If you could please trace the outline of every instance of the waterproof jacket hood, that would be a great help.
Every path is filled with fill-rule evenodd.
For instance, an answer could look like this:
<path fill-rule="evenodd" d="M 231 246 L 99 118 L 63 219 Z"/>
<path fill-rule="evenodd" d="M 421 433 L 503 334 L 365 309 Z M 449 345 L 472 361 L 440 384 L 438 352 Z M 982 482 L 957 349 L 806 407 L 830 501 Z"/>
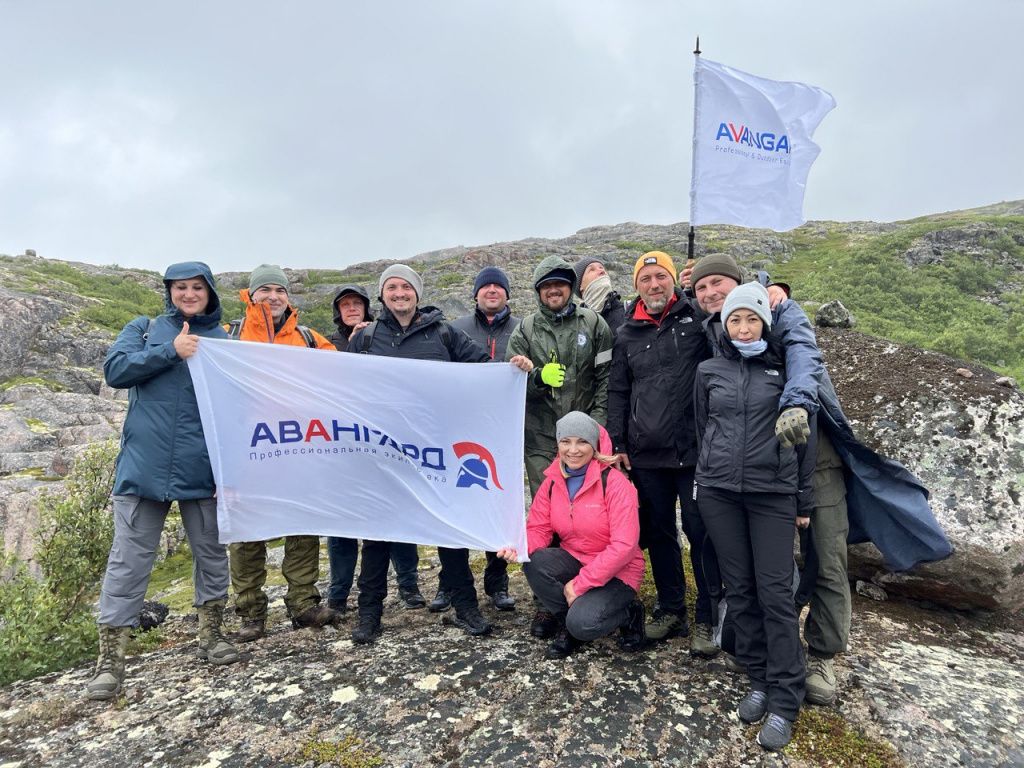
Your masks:
<path fill-rule="evenodd" d="M 573 265 L 564 259 L 556 255 L 551 255 L 543 259 L 535 269 L 533 275 L 534 292 L 537 296 L 538 305 L 541 302 L 537 293 L 536 288 L 543 278 L 555 273 L 560 277 L 564 277 L 569 280 L 570 292 L 570 304 L 576 291 L 577 279 Z"/>
<path fill-rule="evenodd" d="M 371 308 L 369 294 L 363 287 L 353 284 L 347 284 L 340 287 L 336 292 L 332 300 L 333 320 L 337 330 L 331 334 L 330 340 L 339 351 L 346 351 L 354 327 L 344 324 L 338 306 L 339 300 L 345 296 L 351 294 L 358 296 L 364 304 L 364 320 L 371 322 L 374 318 Z"/>
<path fill-rule="evenodd" d="M 105 381 L 113 388 L 130 390 L 128 411 L 124 422 L 113 490 L 113 495 L 132 495 L 162 501 L 212 498 L 215 487 L 193 385 L 187 366 L 174 349 L 174 340 L 182 330 L 186 317 L 170 303 L 168 310 L 154 319 L 138 317 L 127 324 L 110 347 L 103 366 Z M 226 340 L 227 334 L 220 325 L 221 306 L 210 269 L 200 262 L 188 262 L 170 266 L 164 276 L 165 282 L 201 276 L 211 289 L 206 313 L 188 319 L 190 335 Z"/>
<path fill-rule="evenodd" d="M 202 262 L 193 261 L 172 264 L 167 269 L 163 277 L 163 281 L 165 288 L 165 312 L 184 319 L 184 315 L 173 304 L 171 300 L 170 287 L 171 282 L 190 278 L 201 277 L 207 284 L 209 291 L 209 299 L 205 312 L 189 320 L 190 328 L 197 327 L 205 327 L 217 324 L 221 317 L 221 303 L 215 288 L 215 279 L 209 266 Z"/>

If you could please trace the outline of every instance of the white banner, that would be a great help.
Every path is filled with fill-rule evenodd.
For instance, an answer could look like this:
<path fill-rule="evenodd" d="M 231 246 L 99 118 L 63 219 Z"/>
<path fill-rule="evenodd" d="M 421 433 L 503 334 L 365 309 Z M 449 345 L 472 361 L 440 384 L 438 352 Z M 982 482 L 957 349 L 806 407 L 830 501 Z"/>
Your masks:
<path fill-rule="evenodd" d="M 189 363 L 217 488 L 219 534 L 221 543 L 263 540 L 285 535 L 328 535 L 495 551 L 510 546 L 525 554 L 523 455 L 525 374 L 509 364 L 467 364 L 411 360 L 314 350 L 291 346 L 203 339 Z"/>
<path fill-rule="evenodd" d="M 836 104 L 830 93 L 802 83 L 767 80 L 697 56 L 695 71 L 695 106 L 693 163 L 691 186 L 691 226 L 719 223 L 786 231 L 803 223 L 803 200 L 809 169 L 821 150 L 810 138 L 823 118 Z"/>

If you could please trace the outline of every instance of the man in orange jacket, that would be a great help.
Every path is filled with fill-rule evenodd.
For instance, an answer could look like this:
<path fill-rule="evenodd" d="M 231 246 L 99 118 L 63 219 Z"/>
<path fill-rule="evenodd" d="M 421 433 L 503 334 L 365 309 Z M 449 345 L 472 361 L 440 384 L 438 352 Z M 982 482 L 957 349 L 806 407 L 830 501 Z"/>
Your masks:
<path fill-rule="evenodd" d="M 335 347 L 330 341 L 312 329 L 299 325 L 297 310 L 290 305 L 288 290 L 289 281 L 283 270 L 273 265 L 261 265 L 251 273 L 249 288 L 240 290 L 240 297 L 246 308 L 245 316 L 225 326 L 230 337 L 247 341 L 293 345 L 334 351 Z M 316 585 L 319 574 L 319 536 L 285 536 L 284 557 L 281 568 L 288 585 L 285 602 L 293 627 L 318 627 L 339 622 L 342 615 L 322 604 Z M 236 612 L 242 619 L 243 625 L 237 636 L 240 641 L 254 641 L 265 634 L 268 599 L 263 589 L 266 579 L 266 541 L 235 543 L 230 545 L 230 569 Z"/>

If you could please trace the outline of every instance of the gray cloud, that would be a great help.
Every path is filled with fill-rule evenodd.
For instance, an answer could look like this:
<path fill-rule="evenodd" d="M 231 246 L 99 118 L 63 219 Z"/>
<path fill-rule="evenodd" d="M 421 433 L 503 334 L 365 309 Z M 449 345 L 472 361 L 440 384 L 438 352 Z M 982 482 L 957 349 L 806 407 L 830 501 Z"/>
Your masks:
<path fill-rule="evenodd" d="M 404 258 L 429 249 L 526 237 L 563 235 L 585 226 L 633 220 L 661 224 L 688 219 L 692 102 L 692 46 L 698 32 L 707 57 L 767 77 L 804 81 L 831 90 L 839 104 L 815 134 L 823 150 L 810 176 L 804 211 L 808 218 L 888 220 L 1024 197 L 1024 152 L 1014 138 L 1020 119 L 1019 78 L 1024 7 L 1008 0 L 960 4 L 866 2 L 843 8 L 785 0 L 769 5 L 610 1 L 442 2 L 145 4 L 42 2 L 0 2 L 0 42 L 7 70 L 0 80 L 0 252 L 19 252 L 28 246 L 49 257 L 160 268 L 179 258 L 202 258 L 218 270 L 245 269 L 267 260 L 295 266 L 337 266 L 372 258 Z"/>

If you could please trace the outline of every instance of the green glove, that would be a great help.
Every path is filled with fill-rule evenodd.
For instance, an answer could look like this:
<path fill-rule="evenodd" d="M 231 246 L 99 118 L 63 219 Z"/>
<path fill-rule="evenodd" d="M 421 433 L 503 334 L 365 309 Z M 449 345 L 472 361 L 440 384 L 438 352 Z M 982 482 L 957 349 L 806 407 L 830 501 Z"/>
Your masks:
<path fill-rule="evenodd" d="M 543 383 L 555 388 L 561 387 L 564 382 L 566 369 L 564 365 L 555 362 L 551 362 L 544 365 L 541 371 L 541 379 Z"/>
<path fill-rule="evenodd" d="M 791 407 L 783 411 L 776 421 L 775 433 L 782 447 L 793 447 L 806 443 L 810 435 L 810 431 L 808 423 L 808 415 L 805 409 L 798 407 Z"/>

